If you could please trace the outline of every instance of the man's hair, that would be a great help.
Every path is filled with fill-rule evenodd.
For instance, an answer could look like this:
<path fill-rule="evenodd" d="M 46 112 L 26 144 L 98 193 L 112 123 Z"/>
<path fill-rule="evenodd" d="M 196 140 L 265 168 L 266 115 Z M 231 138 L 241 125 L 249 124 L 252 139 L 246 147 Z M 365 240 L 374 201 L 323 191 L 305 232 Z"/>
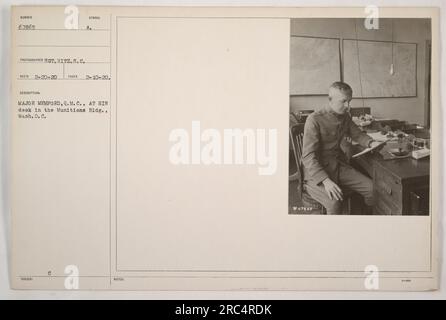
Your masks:
<path fill-rule="evenodd" d="M 344 82 L 339 81 L 337 82 L 332 83 L 329 89 L 337 89 L 345 94 L 349 96 L 352 96 L 352 89 L 348 84 Z"/>

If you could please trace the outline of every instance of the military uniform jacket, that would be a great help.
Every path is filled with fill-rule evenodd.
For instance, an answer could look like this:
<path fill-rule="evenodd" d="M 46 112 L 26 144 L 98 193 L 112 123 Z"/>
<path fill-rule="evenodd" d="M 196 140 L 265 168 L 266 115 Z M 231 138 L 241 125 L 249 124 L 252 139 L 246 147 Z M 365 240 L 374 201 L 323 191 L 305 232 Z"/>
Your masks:
<path fill-rule="evenodd" d="M 304 182 L 314 185 L 319 184 L 328 177 L 336 183 L 338 182 L 339 166 L 342 163 L 348 165 L 348 160 L 341 148 L 341 143 L 343 143 L 345 137 L 348 137 L 367 148 L 372 138 L 360 130 L 357 125 L 353 122 L 349 113 L 340 115 L 331 110 L 329 105 L 321 110 L 314 112 L 307 118 L 304 130 L 302 160 L 304 168 Z"/>

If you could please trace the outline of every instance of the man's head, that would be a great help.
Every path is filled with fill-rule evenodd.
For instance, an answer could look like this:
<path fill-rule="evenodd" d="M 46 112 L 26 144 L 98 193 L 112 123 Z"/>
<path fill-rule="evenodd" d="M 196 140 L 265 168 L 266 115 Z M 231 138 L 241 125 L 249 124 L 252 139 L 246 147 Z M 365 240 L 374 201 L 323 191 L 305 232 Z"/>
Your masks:
<path fill-rule="evenodd" d="M 347 84 L 343 82 L 334 82 L 329 89 L 329 105 L 332 110 L 338 114 L 343 114 L 348 111 L 350 102 L 352 98 L 352 91 L 351 87 Z"/>

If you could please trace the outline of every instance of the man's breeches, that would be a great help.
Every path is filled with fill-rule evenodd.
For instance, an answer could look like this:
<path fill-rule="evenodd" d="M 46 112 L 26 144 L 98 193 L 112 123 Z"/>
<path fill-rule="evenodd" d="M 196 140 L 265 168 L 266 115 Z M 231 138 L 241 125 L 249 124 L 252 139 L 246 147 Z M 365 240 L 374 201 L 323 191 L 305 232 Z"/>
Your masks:
<path fill-rule="evenodd" d="M 372 180 L 351 167 L 341 163 L 339 167 L 338 185 L 343 191 L 343 193 L 348 190 L 356 192 L 363 196 L 363 197 L 367 206 L 373 206 L 373 184 Z M 326 209 L 328 214 L 342 214 L 342 201 L 334 200 L 336 199 L 331 200 L 328 195 L 322 183 L 317 186 L 309 184 L 306 185 L 306 190 L 311 197 L 323 205 Z"/>

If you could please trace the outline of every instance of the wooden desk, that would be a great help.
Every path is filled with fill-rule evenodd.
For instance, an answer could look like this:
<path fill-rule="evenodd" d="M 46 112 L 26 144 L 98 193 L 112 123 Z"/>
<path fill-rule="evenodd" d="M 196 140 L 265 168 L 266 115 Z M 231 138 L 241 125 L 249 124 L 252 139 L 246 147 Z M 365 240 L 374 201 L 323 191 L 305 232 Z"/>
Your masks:
<path fill-rule="evenodd" d="M 374 214 L 385 215 L 429 215 L 430 157 L 418 160 L 411 158 L 388 160 L 383 160 L 379 153 L 370 153 L 359 157 L 352 159 L 352 165 L 372 178 L 374 186 L 375 202 Z M 360 146 L 352 146 L 355 153 L 359 151 Z"/>

